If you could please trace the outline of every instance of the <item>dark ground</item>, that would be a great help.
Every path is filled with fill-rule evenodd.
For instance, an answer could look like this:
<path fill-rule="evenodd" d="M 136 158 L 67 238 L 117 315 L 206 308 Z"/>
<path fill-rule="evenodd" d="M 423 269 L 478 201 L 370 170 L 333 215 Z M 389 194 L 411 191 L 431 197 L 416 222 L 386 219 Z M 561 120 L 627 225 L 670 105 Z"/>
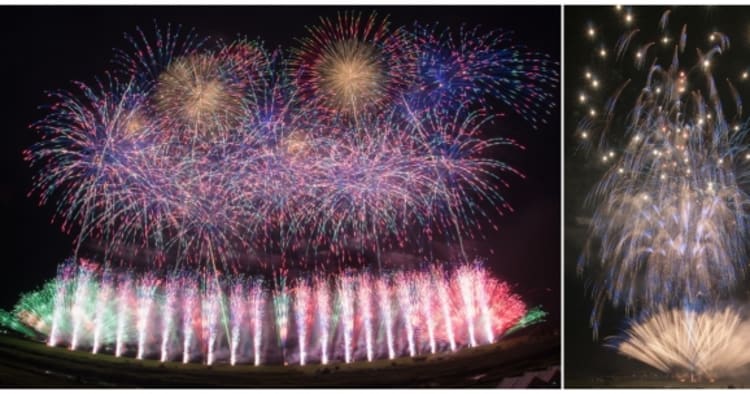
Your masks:
<path fill-rule="evenodd" d="M 693 383 L 688 381 L 682 382 L 659 373 L 650 371 L 637 372 L 633 369 L 629 375 L 611 375 L 603 377 L 586 379 L 576 379 L 566 378 L 565 388 L 603 388 L 607 387 L 620 388 L 721 388 L 746 388 L 750 387 L 750 382 L 747 378 L 739 379 L 723 379 L 712 382 L 701 382 Z"/>
<path fill-rule="evenodd" d="M 558 330 L 546 323 L 521 330 L 492 345 L 462 350 L 454 354 L 438 354 L 433 356 L 346 364 L 295 366 L 243 366 L 216 365 L 209 367 L 200 364 L 162 363 L 156 360 L 137 360 L 130 358 L 116 358 L 110 355 L 92 355 L 87 352 L 74 352 L 61 348 L 50 348 L 41 343 L 0 335 L 0 387 L 32 387 L 36 388 L 65 387 L 344 387 L 496 387 L 506 377 L 520 376 L 525 372 L 541 370 L 559 365 L 560 339 Z M 560 387 L 558 377 L 545 387 Z"/>

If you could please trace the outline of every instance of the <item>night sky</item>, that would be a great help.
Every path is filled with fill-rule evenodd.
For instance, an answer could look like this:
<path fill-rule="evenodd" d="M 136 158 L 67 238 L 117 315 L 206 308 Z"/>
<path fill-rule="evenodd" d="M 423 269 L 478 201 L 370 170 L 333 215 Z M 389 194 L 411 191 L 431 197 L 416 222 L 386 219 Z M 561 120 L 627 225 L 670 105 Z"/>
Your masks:
<path fill-rule="evenodd" d="M 565 10 L 565 95 L 566 111 L 564 136 L 565 174 L 564 220 L 565 244 L 564 256 L 566 376 L 587 377 L 598 379 L 615 374 L 623 375 L 640 371 L 657 371 L 647 366 L 617 355 L 614 350 L 603 347 L 603 338 L 619 333 L 625 326 L 625 312 L 611 307 L 605 308 L 598 342 L 593 341 L 589 318 L 593 306 L 586 292 L 585 283 L 594 276 L 580 277 L 575 273 L 587 232 L 580 220 L 591 218 L 592 210 L 583 204 L 587 194 L 601 177 L 606 167 L 583 151 L 575 133 L 578 122 L 585 116 L 589 106 L 579 104 L 579 96 L 586 81 L 584 75 L 587 66 L 600 62 L 594 50 L 601 43 L 607 41 L 609 53 L 614 53 L 614 43 L 624 31 L 622 14 L 618 14 L 613 6 L 598 7 L 568 6 Z M 712 68 L 728 119 L 735 115 L 735 106 L 725 83 L 727 79 L 731 80 L 741 96 L 747 98 L 750 91 L 750 84 L 741 81 L 739 75 L 750 66 L 747 55 L 750 45 L 748 19 L 750 12 L 749 8 L 696 6 L 692 7 L 671 7 L 669 27 L 673 36 L 687 23 L 687 41 L 685 53 L 680 58 L 680 64 L 688 68 L 697 62 L 696 46 L 705 50 L 708 36 L 712 31 L 719 31 L 730 36 L 731 46 L 727 53 L 718 57 Z M 631 59 L 626 57 L 617 67 L 608 67 L 606 72 L 598 74 L 602 81 L 601 97 L 609 97 L 628 77 L 632 80 L 619 102 L 631 104 L 644 83 L 646 72 L 636 72 Z M 631 7 L 635 23 L 641 30 L 636 43 L 646 42 L 644 37 L 655 38 L 659 21 L 667 6 Z M 612 132 L 622 133 L 628 113 L 627 108 L 617 108 Z M 586 30 L 591 23 L 595 27 L 597 38 L 592 41 L 586 38 Z M 660 63 L 668 63 L 662 54 Z"/>
<path fill-rule="evenodd" d="M 306 36 L 305 25 L 316 24 L 320 16 L 333 17 L 340 11 L 356 9 L 366 12 L 374 9 L 381 15 L 389 15 L 392 25 L 409 25 L 416 20 L 425 23 L 439 22 L 442 26 L 481 25 L 486 29 L 500 29 L 513 31 L 518 42 L 559 59 L 560 7 L 419 7 L 415 6 L 393 7 L 207 7 L 147 6 L 113 7 L 2 7 L 2 46 L 3 110 L 2 179 L 0 183 L 0 210 L 5 235 L 2 239 L 3 267 L 0 277 L 0 308 L 11 308 L 21 292 L 31 290 L 54 277 L 57 265 L 72 253 L 72 238 L 61 233 L 58 223 L 51 224 L 52 205 L 38 207 L 38 196 L 27 197 L 33 173 L 22 159 L 22 151 L 38 138 L 27 126 L 45 115 L 37 106 L 47 103 L 45 91 L 72 87 L 70 80 L 91 82 L 111 65 L 113 48 L 127 48 L 123 33 L 134 33 L 136 25 L 152 33 L 155 20 L 159 26 L 182 24 L 186 28 L 195 27 L 197 34 L 230 40 L 238 35 L 261 39 L 270 47 L 294 45 L 294 38 Z M 487 234 L 488 239 L 482 247 L 494 249 L 495 255 L 485 254 L 489 265 L 504 278 L 517 285 L 520 293 L 531 305 L 542 304 L 552 324 L 559 324 L 560 265 L 560 140 L 559 107 L 556 107 L 548 126 L 535 131 L 512 113 L 506 112 L 504 119 L 496 124 L 502 135 L 516 138 L 526 146 L 526 151 L 502 157 L 525 173 L 528 179 L 512 181 L 512 190 L 505 194 L 516 212 L 496 219 L 501 231 Z"/>

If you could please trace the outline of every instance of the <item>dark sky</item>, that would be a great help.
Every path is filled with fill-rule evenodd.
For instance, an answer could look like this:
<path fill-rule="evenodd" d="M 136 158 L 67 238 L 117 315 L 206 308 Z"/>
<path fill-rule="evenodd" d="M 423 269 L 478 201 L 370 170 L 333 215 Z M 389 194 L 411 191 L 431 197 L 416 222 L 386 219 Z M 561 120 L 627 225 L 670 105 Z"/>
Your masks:
<path fill-rule="evenodd" d="M 649 368 L 634 361 L 615 355 L 615 351 L 602 347 L 602 339 L 615 334 L 625 327 L 624 311 L 605 308 L 598 342 L 593 342 L 589 319 L 592 303 L 585 293 L 584 282 L 594 276 L 579 277 L 575 271 L 585 237 L 586 227 L 576 220 L 591 217 L 591 209 L 584 206 L 584 199 L 595 183 L 603 174 L 604 167 L 582 151 L 575 135 L 576 127 L 588 107 L 579 105 L 578 98 L 580 87 L 585 81 L 584 74 L 586 66 L 599 61 L 594 50 L 605 39 L 611 54 L 615 42 L 625 30 L 622 19 L 612 6 L 598 7 L 570 6 L 565 8 L 565 91 L 566 112 L 564 136 L 565 152 L 565 196 L 564 200 L 565 218 L 565 254 L 564 258 L 565 304 L 566 377 L 585 376 L 596 379 L 613 374 L 625 374 Z M 731 79 L 742 97 L 748 97 L 750 85 L 739 81 L 739 74 L 750 65 L 748 58 L 750 47 L 750 7 L 717 7 L 696 6 L 692 7 L 671 7 L 669 27 L 672 36 L 686 24 L 688 38 L 684 55 L 679 58 L 682 65 L 688 68 L 697 62 L 696 47 L 706 50 L 708 34 L 719 31 L 730 36 L 732 47 L 711 66 L 720 92 L 727 93 L 726 78 Z M 618 102 L 631 104 L 645 82 L 645 72 L 635 72 L 631 58 L 616 65 L 610 61 L 605 73 L 600 72 L 606 98 L 629 77 L 632 81 Z M 634 42 L 642 43 L 657 36 L 659 20 L 668 6 L 631 7 L 637 27 L 641 29 Z M 622 132 L 628 113 L 626 105 L 616 108 L 616 116 L 613 122 L 615 132 Z M 592 42 L 585 37 L 586 28 L 591 22 L 596 27 L 598 38 Z M 734 106 L 728 94 L 721 94 L 727 114 L 734 114 Z M 659 53 L 662 63 L 671 58 L 671 50 L 667 55 L 662 49 Z"/>
<path fill-rule="evenodd" d="M 3 272 L 0 276 L 0 308 L 10 308 L 20 292 L 30 290 L 54 276 L 57 264 L 72 253 L 72 238 L 62 234 L 57 224 L 51 224 L 52 207 L 38 207 L 38 196 L 26 197 L 31 185 L 32 172 L 22 160 L 21 151 L 35 141 L 35 135 L 27 126 L 45 113 L 36 107 L 46 102 L 44 91 L 71 87 L 70 80 L 91 81 L 109 67 L 114 48 L 127 48 L 123 34 L 141 26 L 147 32 L 152 31 L 154 19 L 161 26 L 171 23 L 195 28 L 198 34 L 230 39 L 239 34 L 251 38 L 259 37 L 270 46 L 293 45 L 293 38 L 305 36 L 304 26 L 317 23 L 319 16 L 333 16 L 340 11 L 358 8 L 365 12 L 374 9 L 381 15 L 389 14 L 393 25 L 410 24 L 416 20 L 427 23 L 437 22 L 445 26 L 457 26 L 463 23 L 514 31 L 519 42 L 559 59 L 560 11 L 559 7 L 293 7 L 176 7 L 3 7 L 1 13 L 2 46 L 3 110 L 2 179 L 0 183 L 0 213 L 6 234 L 2 238 Z M 559 108 L 555 108 L 549 127 L 535 131 L 510 113 L 502 126 L 504 135 L 515 137 L 528 147 L 525 153 L 516 155 L 508 160 L 527 174 L 527 180 L 514 182 L 512 190 L 506 195 L 516 210 L 514 214 L 496 220 L 501 231 L 489 235 L 488 245 L 496 251 L 494 256 L 488 255 L 488 263 L 507 279 L 517 284 L 530 303 L 543 303 L 552 321 L 559 321 L 560 179 Z"/>

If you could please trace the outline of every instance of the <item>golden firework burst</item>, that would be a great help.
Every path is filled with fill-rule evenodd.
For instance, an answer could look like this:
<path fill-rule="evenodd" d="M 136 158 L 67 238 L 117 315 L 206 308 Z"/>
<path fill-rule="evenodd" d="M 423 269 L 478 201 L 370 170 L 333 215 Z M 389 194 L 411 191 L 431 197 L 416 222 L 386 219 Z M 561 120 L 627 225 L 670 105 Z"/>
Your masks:
<path fill-rule="evenodd" d="M 233 83 L 231 76 L 226 75 L 232 71 L 215 57 L 208 55 L 195 55 L 175 60 L 159 77 L 155 98 L 157 109 L 165 119 L 182 127 L 194 135 L 208 137 L 228 132 L 236 127 L 242 112 L 242 88 Z"/>
<path fill-rule="evenodd" d="M 295 51 L 291 60 L 302 94 L 310 98 L 310 102 L 331 113 L 350 115 L 380 108 L 397 96 L 405 84 L 414 74 L 414 52 L 405 31 L 399 28 L 391 30 L 388 18 L 378 18 L 375 12 L 364 18 L 359 13 L 343 13 L 335 19 L 322 18 L 319 26 L 308 28 L 309 37 L 299 40 L 301 45 Z"/>
<path fill-rule="evenodd" d="M 334 44 L 324 55 L 318 68 L 321 78 L 321 87 L 330 95 L 330 99 L 337 108 L 354 111 L 361 107 L 377 103 L 383 96 L 383 67 L 379 63 L 376 49 L 370 45 L 352 40 L 346 40 Z"/>

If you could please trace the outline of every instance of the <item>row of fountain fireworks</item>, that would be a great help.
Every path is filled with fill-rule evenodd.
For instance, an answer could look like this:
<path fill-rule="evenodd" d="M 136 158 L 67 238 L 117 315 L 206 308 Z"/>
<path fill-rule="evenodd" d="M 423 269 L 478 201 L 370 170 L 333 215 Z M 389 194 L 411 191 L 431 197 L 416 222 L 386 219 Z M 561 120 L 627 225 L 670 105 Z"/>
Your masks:
<path fill-rule="evenodd" d="M 586 113 L 575 132 L 586 151 L 595 153 L 594 159 L 606 167 L 606 171 L 588 199 L 594 209 L 589 234 L 579 269 L 592 275 L 592 293 L 594 300 L 591 322 L 596 337 L 602 311 L 607 304 L 622 307 L 632 316 L 629 329 L 610 343 L 621 352 L 669 373 L 689 374 L 694 378 L 714 378 L 747 364 L 750 360 L 727 346 L 743 345 L 747 340 L 734 338 L 746 317 L 742 311 L 721 306 L 746 272 L 749 222 L 745 211 L 750 201 L 746 190 L 747 163 L 750 156 L 747 141 L 748 126 L 742 122 L 742 104 L 737 90 L 730 79 L 726 79 L 727 91 L 737 104 L 734 109 L 723 108 L 719 84 L 713 74 L 719 56 L 729 52 L 730 39 L 715 29 L 706 35 L 707 49 L 697 49 L 697 64 L 686 67 L 679 61 L 684 57 L 688 40 L 686 24 L 677 30 L 670 29 L 671 9 L 660 15 L 656 39 L 646 36 L 646 30 L 635 26 L 635 9 L 616 7 L 615 15 L 627 27 L 610 51 L 604 31 L 591 24 L 585 27 L 585 37 L 597 43 L 594 59 L 585 71 L 579 101 Z M 611 74 L 611 69 L 634 70 L 609 90 L 605 85 L 617 79 Z M 633 65 L 609 64 L 610 57 L 618 63 L 632 59 Z M 601 97 L 602 91 L 615 93 L 610 97 Z"/>
<path fill-rule="evenodd" d="M 118 357 L 130 354 L 139 359 L 154 358 L 164 361 L 201 361 L 209 365 L 216 362 L 264 364 L 294 364 L 344 362 L 423 355 L 492 343 L 516 326 L 533 323 L 544 315 L 537 311 L 529 311 L 506 283 L 496 280 L 478 262 L 458 265 L 448 270 L 435 265 L 423 270 L 404 271 L 376 277 L 368 273 L 349 271 L 334 275 L 314 275 L 291 279 L 279 272 L 272 281 L 249 277 L 199 277 L 190 272 L 178 272 L 162 276 L 151 273 L 137 274 L 115 274 L 87 260 L 71 260 L 60 266 L 58 277 L 40 290 L 23 296 L 13 312 L 18 320 L 45 338 L 50 346 L 64 345 L 73 350 L 88 350 L 95 354 L 106 351 Z"/>

